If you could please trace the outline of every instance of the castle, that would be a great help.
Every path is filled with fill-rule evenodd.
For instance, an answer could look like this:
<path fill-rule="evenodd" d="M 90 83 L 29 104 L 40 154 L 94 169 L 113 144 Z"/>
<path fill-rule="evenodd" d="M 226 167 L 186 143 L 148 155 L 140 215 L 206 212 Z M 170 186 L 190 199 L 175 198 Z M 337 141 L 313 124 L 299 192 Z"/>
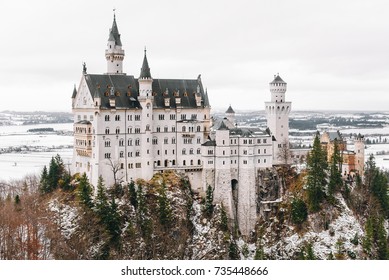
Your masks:
<path fill-rule="evenodd" d="M 282 162 L 283 148 L 289 146 L 289 113 L 291 109 L 291 102 L 286 102 L 285 95 L 287 85 L 278 74 L 270 84 L 271 100 L 265 104 L 267 120 L 269 130 L 265 131 L 237 127 L 235 123 L 235 112 L 231 107 L 227 110 L 225 119 L 212 128 L 210 105 L 207 92 L 203 86 L 200 75 L 195 79 L 157 79 L 152 77 L 145 49 L 142 67 L 138 78 L 123 73 L 123 61 L 125 56 L 115 16 L 109 34 L 105 56 L 107 63 L 107 74 L 88 74 L 85 64 L 78 89 L 74 88 L 72 99 L 72 110 L 74 117 L 74 146 L 72 168 L 73 173 L 86 173 L 91 183 L 96 186 L 99 176 L 103 177 L 107 185 L 129 182 L 140 178 L 150 180 L 154 173 L 172 169 L 184 173 L 189 177 L 193 190 L 203 194 L 209 185 L 214 189 L 214 201 L 223 204 L 231 220 L 236 221 L 242 233 L 247 235 L 254 227 L 257 216 L 257 172 Z"/>

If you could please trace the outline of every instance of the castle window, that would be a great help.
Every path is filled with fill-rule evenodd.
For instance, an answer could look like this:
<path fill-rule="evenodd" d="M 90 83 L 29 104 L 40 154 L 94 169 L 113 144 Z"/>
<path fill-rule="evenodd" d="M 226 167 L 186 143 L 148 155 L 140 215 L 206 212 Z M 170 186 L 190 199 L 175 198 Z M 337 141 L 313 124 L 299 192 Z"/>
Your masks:
<path fill-rule="evenodd" d="M 249 142 L 249 144 L 252 144 L 252 139 L 250 139 Z"/>
<path fill-rule="evenodd" d="M 135 146 L 139 146 L 140 144 L 140 140 L 138 137 L 135 141 Z"/>
<path fill-rule="evenodd" d="M 243 164 L 247 164 L 248 163 L 247 160 L 243 160 Z"/>
<path fill-rule="evenodd" d="M 186 164 L 186 160 L 183 160 L 183 166 L 187 165 Z"/>
<path fill-rule="evenodd" d="M 167 155 L 167 150 L 165 150 L 165 155 Z"/>
<path fill-rule="evenodd" d="M 146 125 L 146 131 L 150 131 L 150 125 Z"/>
<path fill-rule="evenodd" d="M 128 157 L 132 157 L 133 156 L 132 152 L 128 152 Z"/>
<path fill-rule="evenodd" d="M 175 150 L 173 148 L 172 152 L 173 156 L 175 154 Z"/>
<path fill-rule="evenodd" d="M 157 145 L 158 143 L 158 139 L 155 137 L 153 137 L 152 142 L 153 145 Z"/>
<path fill-rule="evenodd" d="M 160 127 L 159 125 L 156 129 L 156 132 L 160 132 Z"/>
<path fill-rule="evenodd" d="M 135 121 L 140 121 L 141 116 L 139 115 L 135 115 Z"/>
<path fill-rule="evenodd" d="M 168 127 L 166 125 L 164 128 L 164 132 L 168 132 Z"/>
<path fill-rule="evenodd" d="M 128 120 L 131 121 L 132 121 L 132 115 L 128 115 Z"/>
<path fill-rule="evenodd" d="M 119 157 L 122 158 L 124 157 L 124 153 L 125 152 L 121 151 Z"/>
<path fill-rule="evenodd" d="M 222 141 L 223 145 L 225 144 L 225 140 Z"/>
<path fill-rule="evenodd" d="M 170 120 L 175 120 L 176 119 L 176 115 L 174 114 L 170 114 Z"/>
<path fill-rule="evenodd" d="M 267 143 L 267 139 L 263 139 L 263 143 L 266 144 Z"/>
<path fill-rule="evenodd" d="M 164 144 L 168 144 L 168 138 L 164 138 Z"/>
<path fill-rule="evenodd" d="M 107 159 L 110 159 L 111 158 L 111 154 L 109 153 L 105 153 L 104 157 Z"/>
<path fill-rule="evenodd" d="M 129 169 L 133 169 L 133 163 L 129 163 L 128 166 Z"/>
<path fill-rule="evenodd" d="M 138 134 L 140 133 L 140 128 L 138 127 L 136 128 L 135 129 L 135 133 Z"/>
<path fill-rule="evenodd" d="M 136 168 L 141 168 L 141 163 L 136 163 Z"/>
<path fill-rule="evenodd" d="M 135 154 L 136 157 L 140 157 L 140 151 L 138 149 Z"/>
<path fill-rule="evenodd" d="M 260 144 L 261 143 L 261 139 L 257 139 L 257 144 Z"/>
<path fill-rule="evenodd" d="M 264 154 L 266 154 L 266 149 L 264 149 Z"/>
<path fill-rule="evenodd" d="M 198 163 L 198 165 L 201 165 L 201 160 L 199 158 Z"/>
<path fill-rule="evenodd" d="M 183 126 L 182 128 L 182 132 L 186 132 L 186 126 Z"/>
<path fill-rule="evenodd" d="M 197 150 L 197 154 L 201 154 L 201 149 L 199 147 Z"/>
<path fill-rule="evenodd" d="M 225 151 L 223 151 L 223 155 L 225 155 Z"/>
<path fill-rule="evenodd" d="M 105 115 L 105 121 L 109 121 L 110 120 L 110 116 L 109 115 Z"/>
<path fill-rule="evenodd" d="M 175 160 L 172 160 L 172 165 L 174 166 L 176 164 Z"/>
<path fill-rule="evenodd" d="M 128 146 L 132 146 L 132 139 L 129 139 L 128 142 Z"/>
<path fill-rule="evenodd" d="M 223 161 L 223 165 L 225 165 L 225 161 Z"/>
<path fill-rule="evenodd" d="M 213 155 L 213 150 L 208 150 L 208 155 Z"/>
<path fill-rule="evenodd" d="M 258 159 L 258 163 L 262 162 L 260 160 L 260 159 Z"/>
<path fill-rule="evenodd" d="M 176 144 L 176 140 L 173 136 L 172 140 L 172 144 Z"/>
<path fill-rule="evenodd" d="M 247 144 L 247 139 L 244 139 L 243 142 L 243 144 Z"/>
<path fill-rule="evenodd" d="M 124 141 L 125 140 L 121 139 L 119 141 L 119 146 L 124 146 Z"/>
<path fill-rule="evenodd" d="M 186 120 L 186 114 L 181 114 L 181 120 Z"/>
<path fill-rule="evenodd" d="M 258 149 L 258 154 L 260 154 L 260 149 Z"/>
<path fill-rule="evenodd" d="M 120 129 L 118 128 L 116 128 L 115 132 L 117 133 L 115 134 L 120 134 Z"/>
<path fill-rule="evenodd" d="M 110 132 L 109 128 L 106 128 L 105 130 L 105 134 L 109 134 Z"/>
<path fill-rule="evenodd" d="M 176 132 L 176 127 L 174 126 L 172 126 L 172 132 Z"/>
<path fill-rule="evenodd" d="M 120 121 L 120 115 L 115 115 L 115 121 Z"/>
<path fill-rule="evenodd" d="M 193 165 L 193 160 L 191 160 L 190 163 L 190 165 Z"/>
<path fill-rule="evenodd" d="M 128 127 L 128 133 L 131 134 L 132 132 L 132 127 Z"/>
<path fill-rule="evenodd" d="M 184 149 L 186 148 L 182 149 L 182 155 L 186 155 L 186 149 Z"/>
<path fill-rule="evenodd" d="M 163 114 L 159 114 L 159 120 L 164 120 L 164 115 Z"/>
<path fill-rule="evenodd" d="M 264 163 L 266 163 L 266 159 L 264 159 Z"/>
<path fill-rule="evenodd" d="M 247 155 L 247 150 L 244 150 L 243 153 L 245 155 Z"/>
<path fill-rule="evenodd" d="M 189 153 L 191 154 L 195 153 L 194 152 L 193 148 L 191 148 Z"/>

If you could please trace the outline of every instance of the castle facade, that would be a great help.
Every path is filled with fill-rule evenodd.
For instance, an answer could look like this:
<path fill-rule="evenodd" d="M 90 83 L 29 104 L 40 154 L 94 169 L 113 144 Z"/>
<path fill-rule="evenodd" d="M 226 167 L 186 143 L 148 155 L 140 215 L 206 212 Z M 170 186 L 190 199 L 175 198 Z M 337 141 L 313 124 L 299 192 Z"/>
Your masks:
<path fill-rule="evenodd" d="M 107 63 L 107 72 L 103 74 L 88 74 L 85 63 L 79 87 L 74 89 L 72 97 L 72 110 L 74 117 L 74 146 L 72 168 L 72 173 L 86 173 L 91 183 L 96 187 L 99 176 L 103 177 L 107 185 L 124 183 L 141 178 L 147 180 L 151 179 L 154 173 L 172 169 L 186 174 L 189 178 L 194 191 L 204 193 L 208 186 L 213 188 L 215 202 L 223 203 L 231 220 L 236 222 L 243 234 L 248 234 L 254 227 L 258 212 L 257 208 L 258 184 L 257 180 L 258 172 L 282 161 L 283 148 L 289 145 L 289 113 L 291 109 L 291 102 L 286 102 L 285 95 L 287 85 L 278 74 L 270 84 L 271 100 L 265 104 L 267 119 L 269 130 L 252 129 L 237 127 L 235 123 L 235 113 L 232 107 L 228 108 L 225 118 L 219 124 L 212 127 L 210 105 L 207 92 L 203 86 L 200 75 L 194 79 L 158 79 L 152 77 L 145 49 L 142 67 L 139 76 L 128 75 L 123 72 L 123 61 L 125 56 L 115 16 L 109 34 L 105 55 Z"/>

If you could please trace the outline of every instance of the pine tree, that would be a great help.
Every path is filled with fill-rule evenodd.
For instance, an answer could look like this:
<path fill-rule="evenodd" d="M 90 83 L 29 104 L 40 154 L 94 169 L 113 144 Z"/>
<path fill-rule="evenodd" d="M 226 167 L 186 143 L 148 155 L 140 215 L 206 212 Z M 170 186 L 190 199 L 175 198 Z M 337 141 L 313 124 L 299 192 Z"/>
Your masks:
<path fill-rule="evenodd" d="M 137 206 L 137 193 L 135 188 L 135 184 L 133 180 L 130 180 L 132 181 L 128 184 L 129 192 L 129 197 L 131 205 L 133 205 L 136 210 Z"/>
<path fill-rule="evenodd" d="M 326 186 L 327 173 L 326 175 L 327 167 L 327 163 L 326 154 L 322 148 L 320 142 L 319 137 L 320 136 L 316 135 L 311 152 L 308 154 L 307 161 L 307 188 L 309 207 L 311 211 L 318 211 L 320 208 L 320 204 L 325 196 L 324 189 L 325 184 Z"/>
<path fill-rule="evenodd" d="M 40 182 L 40 192 L 43 194 L 50 192 L 50 187 L 48 177 L 47 167 L 45 166 L 44 165 L 42 172 Z"/>
<path fill-rule="evenodd" d="M 93 206 L 92 195 L 92 188 L 86 175 L 84 172 L 80 179 L 78 189 L 78 195 L 81 203 L 85 206 L 89 208 L 92 208 Z"/>
<path fill-rule="evenodd" d="M 137 195 L 138 206 L 137 211 L 137 222 L 140 227 L 142 234 L 143 238 L 149 239 L 151 238 L 152 230 L 152 222 L 150 218 L 148 216 L 148 209 L 147 207 L 145 195 L 141 184 L 138 184 Z"/>
<path fill-rule="evenodd" d="M 212 216 L 213 210 L 213 190 L 211 186 L 209 184 L 206 191 L 205 208 L 205 212 L 208 217 Z"/>
<path fill-rule="evenodd" d="M 103 220 L 104 220 L 107 215 L 108 203 L 108 199 L 104 183 L 102 176 L 99 176 L 98 182 L 97 185 L 97 192 L 94 204 L 95 206 L 96 211 L 99 217 Z"/>
<path fill-rule="evenodd" d="M 222 203 L 221 208 L 221 217 L 220 228 L 221 230 L 226 232 L 227 230 L 228 232 L 228 219 L 227 214 L 223 205 Z"/>
<path fill-rule="evenodd" d="M 306 205 L 304 201 L 298 198 L 296 198 L 292 201 L 291 206 L 291 219 L 293 223 L 297 225 L 301 225 L 307 219 L 308 215 L 308 210 Z"/>
<path fill-rule="evenodd" d="M 112 198 L 109 207 L 108 216 L 106 220 L 106 226 L 109 233 L 111 237 L 110 240 L 112 245 L 118 246 L 120 243 L 121 227 L 121 223 L 120 216 L 118 212 L 118 207 L 114 198 L 113 196 Z"/>
<path fill-rule="evenodd" d="M 334 192 L 338 190 L 342 185 L 343 182 L 340 167 L 341 169 L 341 157 L 338 145 L 338 142 L 336 138 L 334 141 L 334 148 L 330 163 L 330 174 L 329 178 L 328 191 L 330 196 L 333 197 Z"/>
<path fill-rule="evenodd" d="M 165 229 L 168 228 L 172 220 L 172 212 L 169 201 L 166 194 L 166 187 L 164 183 L 160 187 L 158 200 L 159 216 L 159 223 L 165 227 Z"/>
<path fill-rule="evenodd" d="M 230 260 L 236 260 L 240 259 L 238 247 L 235 241 L 233 240 L 231 240 L 229 247 L 229 256 Z"/>

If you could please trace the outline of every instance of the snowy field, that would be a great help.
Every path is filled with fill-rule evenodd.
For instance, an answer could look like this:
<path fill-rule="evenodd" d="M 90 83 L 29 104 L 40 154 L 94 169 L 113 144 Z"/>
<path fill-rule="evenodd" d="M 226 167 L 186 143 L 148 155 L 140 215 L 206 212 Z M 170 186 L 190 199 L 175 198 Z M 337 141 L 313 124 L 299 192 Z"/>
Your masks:
<path fill-rule="evenodd" d="M 36 134 L 27 132 L 28 129 L 41 128 L 52 128 L 56 131 L 72 132 L 73 127 L 73 123 L 66 123 L 64 124 L 46 124 L 21 126 L 4 126 L 0 127 L 0 149 L 5 150 L 11 148 L 20 148 L 21 152 L 4 152 L 0 154 L 0 180 L 5 180 L 20 179 L 27 175 L 40 173 L 44 165 L 48 165 L 52 157 L 59 153 L 66 165 L 71 162 L 72 154 L 73 136 L 69 135 L 58 135 L 54 133 Z"/>

